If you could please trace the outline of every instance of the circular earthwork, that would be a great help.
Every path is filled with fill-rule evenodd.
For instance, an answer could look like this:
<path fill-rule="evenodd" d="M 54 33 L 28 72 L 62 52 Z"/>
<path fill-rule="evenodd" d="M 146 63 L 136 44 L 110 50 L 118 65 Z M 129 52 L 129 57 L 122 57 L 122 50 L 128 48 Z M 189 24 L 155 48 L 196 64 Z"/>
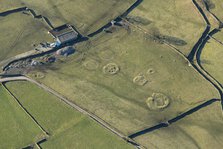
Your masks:
<path fill-rule="evenodd" d="M 103 73 L 106 74 L 113 75 L 117 74 L 120 70 L 119 66 L 117 64 L 113 63 L 110 63 L 106 65 L 103 67 Z"/>
<path fill-rule="evenodd" d="M 83 63 L 83 66 L 88 70 L 95 70 L 99 67 L 99 63 L 96 61 L 92 59 L 90 60 L 88 60 Z"/>
<path fill-rule="evenodd" d="M 114 51 L 107 49 L 105 49 L 101 51 L 98 53 L 98 56 L 103 60 L 108 60 L 106 61 L 111 60 L 113 59 L 115 55 Z"/>
<path fill-rule="evenodd" d="M 154 111 L 159 110 L 160 110 L 164 109 L 168 107 L 170 103 L 170 98 L 165 95 L 161 93 L 153 93 L 152 96 L 147 99 L 146 102 L 150 110 L 156 110 Z"/>
<path fill-rule="evenodd" d="M 148 83 L 148 81 L 145 77 L 144 75 L 140 74 L 138 76 L 134 77 L 133 82 L 138 85 L 143 86 Z"/>

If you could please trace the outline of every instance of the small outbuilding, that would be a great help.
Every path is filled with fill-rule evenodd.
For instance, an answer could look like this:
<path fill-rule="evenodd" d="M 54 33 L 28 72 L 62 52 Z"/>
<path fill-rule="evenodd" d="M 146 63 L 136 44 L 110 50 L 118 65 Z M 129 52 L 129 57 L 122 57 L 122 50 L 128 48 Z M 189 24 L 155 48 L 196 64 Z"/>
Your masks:
<path fill-rule="evenodd" d="M 74 53 L 75 51 L 75 49 L 73 47 L 69 46 L 62 48 L 58 50 L 57 51 L 56 53 L 57 55 L 68 56 Z"/>
<path fill-rule="evenodd" d="M 78 32 L 70 25 L 66 24 L 61 26 L 60 26 L 49 31 L 49 34 L 51 34 L 55 40 L 57 45 L 59 45 L 72 41 L 76 40 L 78 37 Z"/>

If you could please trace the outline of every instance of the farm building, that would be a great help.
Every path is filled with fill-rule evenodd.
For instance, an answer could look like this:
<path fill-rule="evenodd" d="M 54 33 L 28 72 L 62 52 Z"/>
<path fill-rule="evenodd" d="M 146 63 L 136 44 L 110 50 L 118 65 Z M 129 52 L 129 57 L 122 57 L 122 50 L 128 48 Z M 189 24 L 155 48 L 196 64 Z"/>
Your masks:
<path fill-rule="evenodd" d="M 78 34 L 75 30 L 71 25 L 66 24 L 61 26 L 60 26 L 49 31 L 49 34 L 51 34 L 55 40 L 57 45 L 59 45 L 75 40 L 78 38 Z"/>

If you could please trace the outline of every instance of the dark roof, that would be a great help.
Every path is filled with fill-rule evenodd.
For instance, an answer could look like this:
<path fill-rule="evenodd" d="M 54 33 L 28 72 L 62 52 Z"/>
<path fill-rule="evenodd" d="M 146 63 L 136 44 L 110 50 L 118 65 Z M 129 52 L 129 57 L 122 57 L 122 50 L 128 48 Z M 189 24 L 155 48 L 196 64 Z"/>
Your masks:
<path fill-rule="evenodd" d="M 72 35 L 72 38 L 77 38 L 78 34 L 71 25 L 66 24 L 64 25 L 63 25 L 53 29 L 54 30 L 50 30 L 49 33 L 55 38 L 67 38 L 67 37 L 71 38 Z"/>
<path fill-rule="evenodd" d="M 79 35 L 74 32 L 68 32 L 66 33 L 65 33 L 61 35 L 60 35 L 57 37 L 60 42 L 63 43 L 67 41 L 73 40 L 77 38 L 78 36 Z"/>

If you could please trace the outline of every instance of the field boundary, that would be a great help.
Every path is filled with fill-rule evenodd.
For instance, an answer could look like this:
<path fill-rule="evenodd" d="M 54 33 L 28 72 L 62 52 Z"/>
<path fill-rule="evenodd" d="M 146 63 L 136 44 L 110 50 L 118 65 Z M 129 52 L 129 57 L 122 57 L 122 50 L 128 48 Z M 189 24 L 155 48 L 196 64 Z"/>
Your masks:
<path fill-rule="evenodd" d="M 5 86 L 4 82 L 1 82 L 3 88 L 7 93 L 8 95 L 12 97 L 17 104 L 28 117 L 33 121 L 36 126 L 37 124 L 37 126 L 44 134 L 44 136 L 40 139 L 35 141 L 38 142 L 40 141 L 38 140 L 42 140 L 47 138 L 48 136 L 49 138 L 49 134 L 47 132 L 38 122 L 24 107 L 20 102 L 11 92 L 12 91 L 8 91 L 10 90 Z M 31 147 L 33 144 L 29 144 L 28 146 L 27 144 L 25 148 Z"/>
<path fill-rule="evenodd" d="M 38 122 L 28 111 L 21 103 L 18 98 L 14 96 L 12 92 L 5 86 L 4 81 L 3 83 L 3 87 L 8 94 L 14 99 L 21 109 L 25 112 L 27 116 L 31 118 L 34 123 L 42 130 L 47 137 L 49 136 L 49 134 Z"/>
<path fill-rule="evenodd" d="M 112 19 L 116 22 L 117 22 L 121 19 L 119 18 L 122 18 L 126 16 L 137 7 L 144 1 L 142 0 L 136 0 L 136 2 L 129 7 L 125 12 L 118 16 L 116 16 L 116 18 Z M 112 24 L 113 23 L 109 22 L 94 32 L 91 33 L 87 35 L 87 37 L 91 37 L 95 36 L 103 31 L 105 31 L 103 30 L 112 26 Z"/>
<path fill-rule="evenodd" d="M 215 41 L 223 46 L 223 42 L 218 39 L 214 37 L 209 35 L 209 37 L 213 39 Z"/>
<path fill-rule="evenodd" d="M 0 12 L 0 16 L 4 17 L 11 14 L 25 11 L 29 12 L 34 19 L 36 18 L 38 19 L 42 19 L 45 24 L 52 29 L 54 28 L 52 24 L 49 20 L 49 19 L 44 16 L 40 15 L 37 15 L 34 10 L 31 9 L 25 6 L 26 7 L 21 7 L 9 10 L 3 11 L 5 12 Z"/>
<path fill-rule="evenodd" d="M 207 81 L 208 81 L 209 84 L 215 88 L 215 91 L 216 89 L 219 93 L 219 89 L 217 89 L 215 85 L 208 79 L 198 71 L 194 65 L 192 63 L 194 62 L 190 62 L 187 57 L 174 46 L 168 43 L 167 44 L 164 40 L 164 45 L 168 46 L 168 47 L 174 51 L 179 55 L 187 62 L 189 67 L 190 67 L 198 73 L 201 77 Z M 124 20 L 126 21 L 132 26 L 145 33 L 146 34 L 150 35 L 148 36 L 154 36 L 151 34 L 146 30 L 142 28 L 131 23 L 125 19 Z M 221 93 L 220 94 L 221 96 Z"/>
<path fill-rule="evenodd" d="M 181 120 L 188 116 L 189 116 L 198 111 L 216 102 L 220 102 L 222 100 L 218 99 L 211 99 L 193 108 L 188 110 L 189 111 L 184 112 L 181 114 L 165 122 L 163 122 L 154 126 L 147 128 L 137 132 L 130 135 L 129 134 L 129 138 L 133 138 L 132 139 L 137 137 L 151 132 L 159 129 L 164 127 L 168 127 L 172 125 L 172 124 Z"/>
<path fill-rule="evenodd" d="M 47 92 L 57 97 L 61 101 L 75 109 L 81 113 L 88 116 L 91 119 L 95 121 L 103 127 L 105 128 L 114 134 L 118 136 L 127 142 L 135 146 L 135 147 L 142 148 L 143 146 L 139 144 L 130 138 L 129 138 L 111 126 L 106 122 L 97 116 L 90 112 L 82 108 L 76 104 L 72 102 L 68 99 L 54 90 L 45 85 L 34 80 L 26 76 L 19 76 L 15 77 L 5 78 L 0 79 L 1 84 L 2 83 L 5 83 L 13 81 L 27 81 L 34 84 L 38 86 Z"/>
<path fill-rule="evenodd" d="M 223 27 L 223 23 L 222 22 L 213 12 L 211 12 L 209 7 L 207 3 L 208 2 L 206 2 L 203 0 L 202 1 L 205 5 L 205 7 L 208 12 L 215 21 L 219 23 L 219 28 Z"/>

